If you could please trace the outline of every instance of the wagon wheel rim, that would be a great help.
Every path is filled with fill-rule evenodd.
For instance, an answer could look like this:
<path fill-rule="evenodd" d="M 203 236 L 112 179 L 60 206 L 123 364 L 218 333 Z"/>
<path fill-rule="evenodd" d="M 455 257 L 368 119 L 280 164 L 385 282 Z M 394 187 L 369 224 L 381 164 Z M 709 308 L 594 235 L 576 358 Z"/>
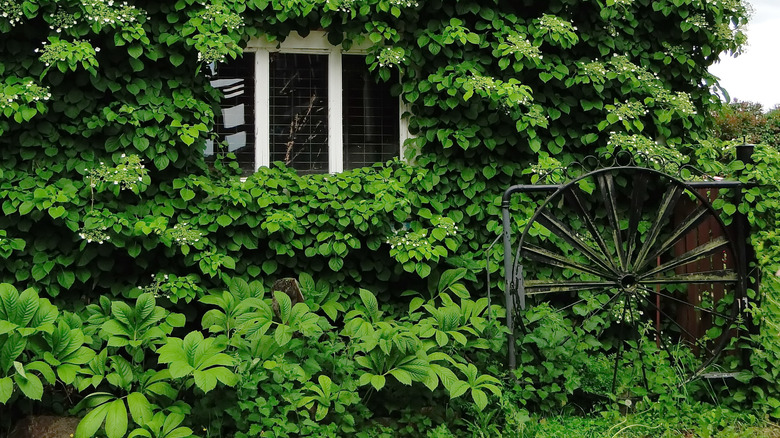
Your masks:
<path fill-rule="evenodd" d="M 653 169 L 630 167 L 614 167 L 590 172 L 562 186 L 544 200 L 525 226 L 515 258 L 515 282 L 531 300 L 539 301 L 546 296 L 570 296 L 572 302 L 558 305 L 559 309 L 573 314 L 571 331 L 576 334 L 595 316 L 589 312 L 581 316 L 572 311 L 579 303 L 606 293 L 607 300 L 591 310 L 597 314 L 612 312 L 616 304 L 622 305 L 623 317 L 613 317 L 605 329 L 615 323 L 624 328 L 618 332 L 635 336 L 638 353 L 644 355 L 642 342 L 649 338 L 640 326 L 643 322 L 642 311 L 655 313 L 657 322 L 654 337 L 658 351 L 665 351 L 671 362 L 677 360 L 668 343 L 675 339 L 680 343 L 686 343 L 696 352 L 697 366 L 681 376 L 680 383 L 684 384 L 702 374 L 715 360 L 732 337 L 739 312 L 738 301 L 744 290 L 744 268 L 735 262 L 738 253 L 734 240 L 707 197 L 680 180 Z M 553 277 L 537 279 L 533 273 L 522 273 L 522 261 L 531 261 L 538 266 L 572 274 L 567 279 L 555 281 Z M 631 343 L 626 336 L 616 341 L 611 393 L 615 393 L 623 349 Z M 706 221 L 714 231 L 681 252 L 680 247 Z M 693 203 L 689 213 L 676 221 L 672 220 L 676 209 L 687 200 Z M 680 322 L 680 313 L 699 323 L 694 334 Z M 580 222 L 576 230 L 566 222 L 565 215 L 576 213 Z M 645 357 L 640 357 L 643 386 L 648 387 Z M 615 184 L 620 178 L 631 183 L 630 187 L 621 191 Z M 663 194 L 653 197 L 648 191 L 660 185 L 665 187 Z M 589 194 L 579 188 L 587 181 L 594 187 Z M 549 233 L 547 240 L 539 237 L 541 230 Z M 673 331 L 667 340 L 663 328 Z M 683 297 L 675 289 L 687 291 Z M 705 270 L 708 265 L 721 268 Z M 617 204 L 626 199 L 623 207 Z M 570 252 L 564 253 L 562 245 Z"/>

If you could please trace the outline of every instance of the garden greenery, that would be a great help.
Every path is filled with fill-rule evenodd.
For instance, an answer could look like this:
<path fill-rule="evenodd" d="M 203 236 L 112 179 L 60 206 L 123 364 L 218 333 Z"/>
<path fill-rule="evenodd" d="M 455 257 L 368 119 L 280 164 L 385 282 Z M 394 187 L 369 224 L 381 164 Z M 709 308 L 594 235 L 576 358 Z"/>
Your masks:
<path fill-rule="evenodd" d="M 500 273 L 501 251 L 487 249 L 500 232 L 498 199 L 505 186 L 534 179 L 535 172 L 597 152 L 608 156 L 619 150 L 659 153 L 718 169 L 729 160 L 718 147 L 703 148 L 716 100 L 709 91 L 715 81 L 706 68 L 726 52 L 740 52 L 749 11 L 740 0 L 491 0 L 266 0 L 236 1 L 0 0 L 0 259 L 0 425 L 5 431 L 17 414 L 39 412 L 71 413 L 83 417 L 77 435 L 165 437 L 204 436 L 420 436 L 440 422 L 461 430 L 471 427 L 467 421 L 499 402 L 543 407 L 564 404 L 578 387 L 575 368 L 548 369 L 531 362 L 517 373 L 534 384 L 515 386 L 503 366 L 503 309 L 493 305 L 483 291 L 482 272 Z M 301 176 L 277 163 L 243 180 L 230 155 L 208 164 L 202 156 L 219 108 L 220 93 L 210 86 L 209 66 L 240 57 L 249 39 L 283 40 L 294 32 L 304 35 L 323 29 L 333 45 L 371 44 L 365 65 L 380 82 L 400 73 L 393 92 L 410 107 L 407 158 L 335 175 Z M 766 347 L 751 358 L 764 384 L 739 390 L 758 392 L 759 405 L 779 413 L 780 402 L 770 364 L 780 352 L 771 324 L 760 340 Z M 776 193 L 756 188 L 745 198 L 761 207 L 751 218 L 761 231 L 773 229 Z M 299 303 L 269 286 L 282 277 L 298 278 L 305 300 Z M 775 185 L 769 150 L 750 176 Z M 780 256 L 764 251 L 760 263 L 773 267 Z M 756 243 L 778 239 L 770 230 L 755 234 Z M 520 199 L 518 221 L 534 207 Z M 770 298 L 756 313 L 773 312 L 777 303 Z"/>

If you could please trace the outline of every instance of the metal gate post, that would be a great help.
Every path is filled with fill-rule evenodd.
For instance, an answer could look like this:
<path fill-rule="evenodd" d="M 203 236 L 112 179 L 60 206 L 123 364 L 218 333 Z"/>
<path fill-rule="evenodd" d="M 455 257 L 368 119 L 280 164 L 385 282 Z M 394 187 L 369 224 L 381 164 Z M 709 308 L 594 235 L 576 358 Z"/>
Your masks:
<path fill-rule="evenodd" d="M 755 295 L 752 299 L 757 305 L 761 301 L 758 293 L 760 280 L 758 271 L 756 267 L 756 256 L 755 251 L 750 241 L 750 225 L 747 214 L 740 212 L 738 208 L 735 219 L 737 223 L 737 237 L 741 245 L 740 257 L 746 272 L 745 285 L 744 283 L 746 300 L 749 298 L 747 290 L 752 290 Z M 752 144 L 736 145 L 736 159 L 747 165 L 754 165 L 753 153 L 756 146 Z M 744 201 L 743 190 L 751 187 L 750 182 L 737 189 L 737 206 Z M 749 332 L 753 334 L 757 333 L 758 327 L 751 318 L 747 323 Z M 748 304 L 740 302 L 740 306 Z M 745 171 L 743 170 L 740 176 L 744 175 Z M 751 264 L 753 268 L 751 271 Z"/>

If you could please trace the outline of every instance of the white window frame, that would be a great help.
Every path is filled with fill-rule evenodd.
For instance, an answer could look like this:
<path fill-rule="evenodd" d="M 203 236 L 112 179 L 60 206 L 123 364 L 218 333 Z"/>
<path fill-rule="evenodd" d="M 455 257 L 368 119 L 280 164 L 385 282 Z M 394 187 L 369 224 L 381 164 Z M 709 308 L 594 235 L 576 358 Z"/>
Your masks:
<path fill-rule="evenodd" d="M 344 169 L 342 74 L 342 54 L 366 55 L 371 46 L 369 42 L 357 43 L 347 51 L 340 46 L 329 44 L 325 31 L 314 31 L 305 37 L 293 32 L 282 42 L 268 40 L 264 38 L 254 38 L 249 41 L 245 51 L 254 53 L 255 57 L 254 73 L 255 105 L 254 125 L 255 143 L 255 170 L 270 166 L 270 83 L 269 79 L 270 65 L 270 53 L 296 53 L 328 55 L 328 150 L 329 162 L 328 173 L 341 173 Z M 410 137 L 408 119 L 403 116 L 409 109 L 399 97 L 399 147 L 400 157 L 404 158 L 404 144 Z"/>

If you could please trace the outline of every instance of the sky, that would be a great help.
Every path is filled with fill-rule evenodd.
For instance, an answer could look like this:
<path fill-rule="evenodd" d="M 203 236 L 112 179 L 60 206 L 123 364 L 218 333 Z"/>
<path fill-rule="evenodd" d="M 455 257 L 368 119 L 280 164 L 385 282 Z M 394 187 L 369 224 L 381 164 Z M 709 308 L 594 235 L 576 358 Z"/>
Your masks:
<path fill-rule="evenodd" d="M 780 0 L 748 0 L 752 5 L 754 10 L 752 18 L 748 26 L 748 46 L 743 54 L 735 58 L 725 54 L 721 55 L 721 61 L 710 67 L 710 72 L 720 78 L 720 82 L 732 99 L 762 103 L 765 111 L 780 103 Z"/>

